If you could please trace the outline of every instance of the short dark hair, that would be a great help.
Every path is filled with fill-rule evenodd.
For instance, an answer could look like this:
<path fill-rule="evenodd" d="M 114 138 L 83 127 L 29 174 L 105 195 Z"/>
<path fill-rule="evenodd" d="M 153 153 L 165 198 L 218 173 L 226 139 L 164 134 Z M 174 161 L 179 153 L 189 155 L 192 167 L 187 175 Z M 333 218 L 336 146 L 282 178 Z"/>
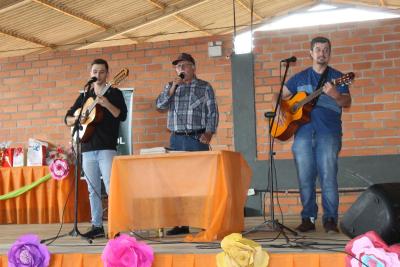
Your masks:
<path fill-rule="evenodd" d="M 103 59 L 99 58 L 92 61 L 94 62 L 91 63 L 91 67 L 92 66 L 96 64 L 105 65 L 106 70 L 108 73 L 109 67 L 107 61 Z"/>
<path fill-rule="evenodd" d="M 328 43 L 329 47 L 329 51 L 331 51 L 331 43 L 329 39 L 325 37 L 320 36 L 313 38 L 311 41 L 311 45 L 310 50 L 314 50 L 313 49 L 316 43 Z"/>

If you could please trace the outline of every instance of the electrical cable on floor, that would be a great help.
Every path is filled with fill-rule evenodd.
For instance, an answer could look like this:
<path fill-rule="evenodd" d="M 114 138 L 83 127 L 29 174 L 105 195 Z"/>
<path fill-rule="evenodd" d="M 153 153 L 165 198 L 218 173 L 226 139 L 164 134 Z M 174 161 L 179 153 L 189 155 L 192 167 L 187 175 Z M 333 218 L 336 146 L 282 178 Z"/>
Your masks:
<path fill-rule="evenodd" d="M 67 204 L 73 187 L 72 185 L 74 181 L 73 178 L 70 182 L 69 190 L 67 196 L 66 200 L 64 204 L 61 217 L 61 221 L 59 229 L 56 235 L 56 236 L 50 238 L 44 239 L 41 240 L 40 243 L 44 243 L 48 246 L 52 244 L 53 242 L 59 238 L 64 224 L 64 217 L 66 209 Z M 47 242 L 49 243 L 46 243 Z"/>
<path fill-rule="evenodd" d="M 219 246 L 219 242 L 194 242 L 176 241 L 163 241 L 159 238 L 160 239 L 156 239 L 149 237 L 145 237 L 137 233 L 136 231 L 130 230 L 128 234 L 133 235 L 141 239 L 152 243 L 146 243 L 149 244 L 154 244 L 152 245 L 161 244 L 189 244 L 212 245 L 218 244 Z"/>

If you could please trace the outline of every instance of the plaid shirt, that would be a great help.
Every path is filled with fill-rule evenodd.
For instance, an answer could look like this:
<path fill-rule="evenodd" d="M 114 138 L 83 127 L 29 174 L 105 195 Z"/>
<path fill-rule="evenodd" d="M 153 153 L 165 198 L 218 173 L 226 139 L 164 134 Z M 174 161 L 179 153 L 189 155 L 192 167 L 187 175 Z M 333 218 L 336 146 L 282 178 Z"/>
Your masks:
<path fill-rule="evenodd" d="M 157 108 L 161 110 L 168 110 L 168 119 L 167 128 L 171 131 L 187 131 L 204 129 L 208 132 L 215 133 L 218 125 L 219 117 L 218 109 L 213 88 L 208 82 L 195 78 L 194 77 L 190 84 L 183 84 L 179 85 L 172 96 L 167 95 L 172 84 L 170 83 L 166 85 L 156 101 Z"/>

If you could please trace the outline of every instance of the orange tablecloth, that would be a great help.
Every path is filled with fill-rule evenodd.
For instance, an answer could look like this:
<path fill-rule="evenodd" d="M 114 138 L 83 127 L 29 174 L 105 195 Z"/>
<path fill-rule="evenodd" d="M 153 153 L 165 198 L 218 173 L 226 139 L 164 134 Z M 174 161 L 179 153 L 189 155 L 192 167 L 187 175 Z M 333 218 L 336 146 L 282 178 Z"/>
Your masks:
<path fill-rule="evenodd" d="M 185 225 L 205 229 L 194 237 L 188 236 L 186 241 L 209 241 L 219 239 L 230 233 L 243 231 L 244 225 L 244 207 L 251 176 L 251 170 L 240 153 L 227 151 L 207 151 L 134 156 L 119 156 L 114 158 L 112 169 L 109 201 L 108 232 L 110 237 L 121 231 L 170 227 L 178 225 Z"/>
<path fill-rule="evenodd" d="M 62 219 L 62 214 L 68 194 L 71 191 L 65 210 L 64 218 L 64 222 L 73 222 L 74 218 L 74 170 L 72 169 L 68 177 L 63 180 L 59 181 L 51 179 L 41 184 L 22 195 L 18 197 L 6 200 L 0 200 L 0 224 L 30 224 L 59 223 Z M 28 167 L 0 168 L 0 195 L 16 190 L 35 181 L 49 173 L 48 166 L 40 166 L 36 167 Z M 86 181 L 79 181 L 79 192 L 78 221 L 90 221 L 90 211 Z"/>

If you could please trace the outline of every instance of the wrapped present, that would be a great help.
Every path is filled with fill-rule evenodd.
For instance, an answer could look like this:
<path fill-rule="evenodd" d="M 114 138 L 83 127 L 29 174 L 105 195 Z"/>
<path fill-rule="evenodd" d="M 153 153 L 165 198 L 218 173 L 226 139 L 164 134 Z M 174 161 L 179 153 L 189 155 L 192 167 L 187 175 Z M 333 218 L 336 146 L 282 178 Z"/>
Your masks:
<path fill-rule="evenodd" d="M 9 148 L 11 142 L 4 142 L 0 143 L 0 167 L 3 166 L 3 162 L 6 149 Z M 8 157 L 6 162 L 10 160 Z M 5 162 L 4 164 L 6 164 Z"/>
<path fill-rule="evenodd" d="M 3 150 L 2 163 L 2 167 L 13 167 L 13 162 L 14 148 L 6 148 Z"/>
<path fill-rule="evenodd" d="M 13 158 L 13 167 L 19 167 L 24 166 L 24 148 L 22 147 L 16 147 L 15 149 L 14 147 Z"/>
<path fill-rule="evenodd" d="M 48 145 L 46 142 L 45 142 L 30 138 L 29 143 L 27 155 L 27 166 L 42 166 L 46 165 L 46 153 Z"/>

